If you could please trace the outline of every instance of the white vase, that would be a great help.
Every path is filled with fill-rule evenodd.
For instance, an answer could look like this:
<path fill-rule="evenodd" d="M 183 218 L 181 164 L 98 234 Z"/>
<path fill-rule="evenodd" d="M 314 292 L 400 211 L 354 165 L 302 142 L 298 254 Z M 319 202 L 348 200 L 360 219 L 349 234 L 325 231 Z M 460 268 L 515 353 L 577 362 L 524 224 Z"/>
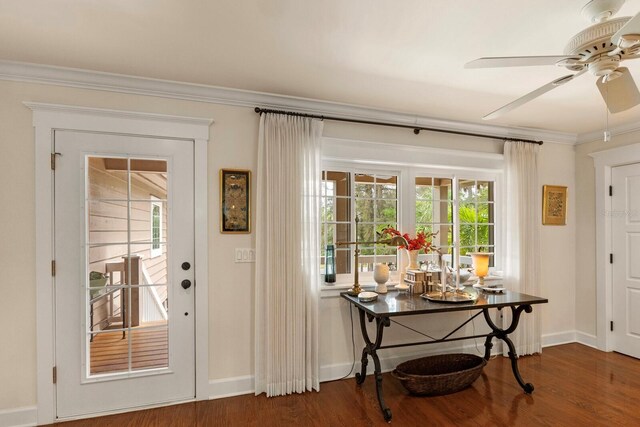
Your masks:
<path fill-rule="evenodd" d="M 373 275 L 374 280 L 377 284 L 375 291 L 382 294 L 387 293 L 386 283 L 389 279 L 389 267 L 385 264 L 380 263 L 375 265 Z"/>
<path fill-rule="evenodd" d="M 421 268 L 420 267 L 418 263 L 418 258 L 419 250 L 410 250 L 409 253 L 409 266 L 408 268 L 413 270 Z"/>
<path fill-rule="evenodd" d="M 409 264 L 409 260 L 410 256 L 409 251 L 406 249 L 402 248 L 398 249 L 399 253 L 399 263 L 398 267 L 399 277 L 399 284 L 405 284 L 404 280 L 407 268 Z"/>

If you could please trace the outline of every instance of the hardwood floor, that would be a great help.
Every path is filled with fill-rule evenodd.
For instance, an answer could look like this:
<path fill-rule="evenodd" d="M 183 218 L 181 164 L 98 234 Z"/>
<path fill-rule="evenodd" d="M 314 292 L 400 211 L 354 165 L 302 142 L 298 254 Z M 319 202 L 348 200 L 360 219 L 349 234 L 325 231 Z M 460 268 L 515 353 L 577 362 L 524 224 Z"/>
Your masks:
<path fill-rule="evenodd" d="M 125 371 L 128 369 L 128 337 L 123 338 L 122 332 L 98 333 L 90 344 L 90 370 L 91 374 Z M 131 332 L 131 345 L 132 369 L 146 369 L 164 367 L 168 365 L 168 342 L 167 329 L 137 329 L 133 328 Z M 150 322 L 149 326 L 156 326 Z"/>
<path fill-rule="evenodd" d="M 482 375 L 471 387 L 456 394 L 438 397 L 415 397 L 408 394 L 397 380 L 385 373 L 383 382 L 384 396 L 393 413 L 392 425 L 401 426 L 634 426 L 640 425 L 640 360 L 615 353 L 606 353 L 578 344 L 569 344 L 545 348 L 542 355 L 522 357 L 519 362 L 521 372 L 525 380 L 534 384 L 536 388 L 532 395 L 525 395 L 513 377 L 509 360 L 499 356 L 489 362 Z M 353 378 L 321 384 L 321 391 L 277 398 L 249 395 L 192 403 L 84 420 L 63 423 L 63 427 L 92 426 L 318 426 L 386 426 L 378 406 L 373 378 L 368 376 L 363 387 L 357 386 Z"/>

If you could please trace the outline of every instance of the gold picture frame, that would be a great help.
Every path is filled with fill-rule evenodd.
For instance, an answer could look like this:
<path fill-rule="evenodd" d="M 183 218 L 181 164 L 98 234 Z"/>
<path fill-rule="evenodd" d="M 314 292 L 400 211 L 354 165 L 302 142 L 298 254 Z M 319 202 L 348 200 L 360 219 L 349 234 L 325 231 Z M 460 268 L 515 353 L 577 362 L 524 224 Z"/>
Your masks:
<path fill-rule="evenodd" d="M 219 174 L 220 184 L 220 232 L 234 234 L 251 233 L 251 170 L 229 169 L 221 169 Z"/>
<path fill-rule="evenodd" d="M 567 187 L 565 186 L 543 185 L 543 190 L 542 225 L 566 225 L 567 201 Z"/>

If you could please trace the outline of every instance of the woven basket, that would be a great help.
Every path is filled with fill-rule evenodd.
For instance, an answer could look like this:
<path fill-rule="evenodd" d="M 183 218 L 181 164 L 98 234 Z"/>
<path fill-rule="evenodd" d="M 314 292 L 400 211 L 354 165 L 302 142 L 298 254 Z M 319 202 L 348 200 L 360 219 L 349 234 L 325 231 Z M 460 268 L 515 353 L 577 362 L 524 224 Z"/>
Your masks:
<path fill-rule="evenodd" d="M 397 366 L 392 375 L 397 378 L 410 393 L 423 396 L 434 396 L 454 393 L 467 387 L 477 379 L 487 362 L 481 357 L 469 354 L 445 354 L 425 357 L 405 362 Z"/>

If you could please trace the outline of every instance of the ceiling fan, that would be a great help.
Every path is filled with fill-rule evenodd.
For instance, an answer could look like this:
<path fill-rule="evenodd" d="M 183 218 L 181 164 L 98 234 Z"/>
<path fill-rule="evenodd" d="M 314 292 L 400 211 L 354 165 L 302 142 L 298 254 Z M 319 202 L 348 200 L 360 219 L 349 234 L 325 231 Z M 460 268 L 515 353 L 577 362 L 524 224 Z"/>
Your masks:
<path fill-rule="evenodd" d="M 640 93 L 628 69 L 619 65 L 623 60 L 640 58 L 640 12 L 633 17 L 612 18 L 624 4 L 625 0 L 592 0 L 582 8 L 581 14 L 593 24 L 570 39 L 565 48 L 564 55 L 546 56 L 486 57 L 477 59 L 466 64 L 464 68 L 485 68 L 554 65 L 576 72 L 557 79 L 484 116 L 484 120 L 495 119 L 555 88 L 570 82 L 588 71 L 597 77 L 597 85 L 610 113 L 621 112 L 640 104 Z"/>

